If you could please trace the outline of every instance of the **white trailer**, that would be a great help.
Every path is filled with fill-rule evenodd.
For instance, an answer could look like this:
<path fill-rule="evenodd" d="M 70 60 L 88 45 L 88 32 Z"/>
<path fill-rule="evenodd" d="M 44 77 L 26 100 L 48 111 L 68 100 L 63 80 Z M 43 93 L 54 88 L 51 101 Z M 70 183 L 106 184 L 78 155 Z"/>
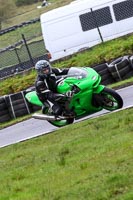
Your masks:
<path fill-rule="evenodd" d="M 51 61 L 59 59 L 93 46 L 104 41 L 110 40 L 127 34 L 133 32 L 133 0 L 79 0 L 73 2 L 68 5 L 49 11 L 46 13 L 42 14 L 40 18 L 42 31 L 43 36 L 46 49 L 50 52 L 52 57 Z"/>

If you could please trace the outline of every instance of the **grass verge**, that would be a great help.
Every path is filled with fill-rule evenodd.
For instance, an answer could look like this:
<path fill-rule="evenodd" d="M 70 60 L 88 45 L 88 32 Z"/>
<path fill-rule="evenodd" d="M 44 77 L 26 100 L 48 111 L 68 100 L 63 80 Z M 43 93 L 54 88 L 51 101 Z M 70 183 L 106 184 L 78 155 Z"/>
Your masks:
<path fill-rule="evenodd" d="M 0 149 L 0 179 L 2 184 L 0 184 L 0 200 L 5 200 L 9 199 L 18 200 L 43 200 L 41 199 L 50 200 L 69 200 L 67 199 L 78 200 L 80 199 L 85 200 L 133 200 L 133 155 L 133 142 L 132 138 L 133 126 L 132 120 L 133 116 L 133 109 L 128 109 L 126 110 L 109 114 L 95 119 L 91 119 L 62 128 L 50 134 L 36 138 Z"/>
<path fill-rule="evenodd" d="M 31 118 L 31 114 L 24 116 L 16 118 L 17 119 L 13 119 L 7 122 L 1 122 L 0 125 L 0 130 L 4 128 L 8 127 L 15 124 L 26 120 L 30 118 Z"/>

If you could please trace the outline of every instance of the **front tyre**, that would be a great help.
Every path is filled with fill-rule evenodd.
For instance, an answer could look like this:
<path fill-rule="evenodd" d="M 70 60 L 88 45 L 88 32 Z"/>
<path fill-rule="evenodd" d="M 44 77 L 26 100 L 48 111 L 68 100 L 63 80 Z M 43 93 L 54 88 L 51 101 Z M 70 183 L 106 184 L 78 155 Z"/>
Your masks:
<path fill-rule="evenodd" d="M 102 107 L 107 110 L 112 111 L 119 109 L 123 107 L 123 100 L 122 98 L 115 90 L 108 88 L 105 87 L 103 91 L 101 92 L 102 100 Z"/>

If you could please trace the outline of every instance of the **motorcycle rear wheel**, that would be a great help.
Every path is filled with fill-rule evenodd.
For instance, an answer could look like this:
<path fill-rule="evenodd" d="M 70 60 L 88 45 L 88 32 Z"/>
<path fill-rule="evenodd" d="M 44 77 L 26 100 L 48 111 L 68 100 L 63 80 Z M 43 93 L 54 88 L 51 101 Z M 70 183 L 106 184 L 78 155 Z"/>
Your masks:
<path fill-rule="evenodd" d="M 73 123 L 74 122 L 74 118 L 67 118 L 69 119 L 62 120 L 58 121 L 60 120 L 50 121 L 48 121 L 49 123 L 57 127 L 62 127 Z"/>
<path fill-rule="evenodd" d="M 119 109 L 123 107 L 123 100 L 122 98 L 115 90 L 108 88 L 105 87 L 103 91 L 101 93 L 102 99 L 103 97 L 102 103 L 102 107 L 107 110 L 112 111 Z"/>

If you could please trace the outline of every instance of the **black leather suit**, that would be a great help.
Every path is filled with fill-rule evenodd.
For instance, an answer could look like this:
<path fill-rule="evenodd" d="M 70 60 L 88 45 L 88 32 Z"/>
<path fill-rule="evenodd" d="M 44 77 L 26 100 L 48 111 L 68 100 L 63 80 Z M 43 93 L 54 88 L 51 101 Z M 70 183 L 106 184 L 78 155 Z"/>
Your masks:
<path fill-rule="evenodd" d="M 57 87 L 56 80 L 57 80 L 56 76 L 66 75 L 68 73 L 68 69 L 65 69 L 61 70 L 57 68 L 52 68 L 52 72 L 51 74 L 46 76 L 44 75 L 38 75 L 35 83 L 35 86 L 37 94 L 41 102 L 45 105 L 45 101 L 46 103 L 47 101 L 48 100 L 54 104 L 55 105 L 54 109 L 55 107 L 55 114 L 57 111 L 57 115 L 60 111 L 60 107 L 57 101 L 56 101 L 58 97 L 57 91 Z"/>

